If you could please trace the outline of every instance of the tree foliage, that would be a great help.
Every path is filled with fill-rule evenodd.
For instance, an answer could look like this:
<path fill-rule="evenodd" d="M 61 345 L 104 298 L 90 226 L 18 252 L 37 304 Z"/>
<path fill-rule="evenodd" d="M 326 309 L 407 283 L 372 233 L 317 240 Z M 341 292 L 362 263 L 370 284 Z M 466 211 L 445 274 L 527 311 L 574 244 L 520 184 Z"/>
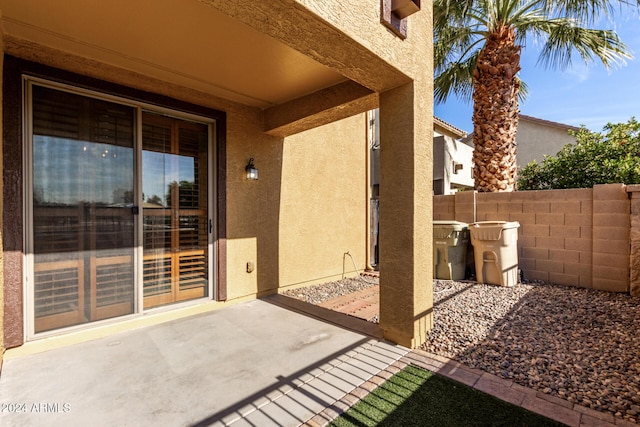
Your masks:
<path fill-rule="evenodd" d="M 434 95 L 436 102 L 444 102 L 452 92 L 462 99 L 473 99 L 474 180 L 477 191 L 513 191 L 516 187 L 516 149 L 515 142 L 519 113 L 519 99 L 525 92 L 519 77 L 521 52 L 529 40 L 540 42 L 539 63 L 549 68 L 567 69 L 577 55 L 586 63 L 599 60 L 606 68 L 631 57 L 626 47 L 614 31 L 596 28 L 601 17 L 612 12 L 614 4 L 640 1 L 640 0 L 433 0 L 434 53 Z"/>
<path fill-rule="evenodd" d="M 514 32 L 516 46 L 525 47 L 528 36 L 542 43 L 537 63 L 547 68 L 563 70 L 569 68 L 577 54 L 587 65 L 598 59 L 606 68 L 631 57 L 627 48 L 614 31 L 593 28 L 594 22 L 613 12 L 616 4 L 640 4 L 639 0 L 435 0 L 433 4 L 434 22 L 435 101 L 439 103 L 445 102 L 450 94 L 455 93 L 461 100 L 471 100 L 473 89 L 473 75 L 480 52 L 491 37 L 499 37 L 508 29 Z M 521 86 L 520 96 L 525 96 L 526 89 Z"/>
<path fill-rule="evenodd" d="M 615 183 L 634 184 L 640 184 L 640 123 L 635 118 L 631 118 L 627 123 L 607 124 L 600 133 L 590 131 L 584 127 L 577 131 L 570 131 L 576 138 L 576 144 L 567 144 L 554 156 L 545 156 L 541 165 L 533 161 L 519 171 L 518 190 L 527 190 L 579 188 L 590 188 L 597 184 Z"/>

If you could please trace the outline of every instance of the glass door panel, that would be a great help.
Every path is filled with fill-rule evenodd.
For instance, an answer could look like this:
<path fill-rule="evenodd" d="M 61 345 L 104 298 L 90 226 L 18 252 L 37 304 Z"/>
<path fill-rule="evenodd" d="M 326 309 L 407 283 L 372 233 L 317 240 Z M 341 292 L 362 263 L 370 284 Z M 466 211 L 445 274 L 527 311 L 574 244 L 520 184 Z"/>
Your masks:
<path fill-rule="evenodd" d="M 34 260 L 34 320 L 36 333 L 58 328 L 132 313 L 134 309 L 134 218 L 132 209 L 134 198 L 134 108 L 33 85 L 32 90 L 32 183 L 33 244 Z"/>
<path fill-rule="evenodd" d="M 206 296 L 208 292 L 208 240 L 207 185 L 208 127 L 204 125 L 144 112 L 142 126 L 142 177 L 143 199 L 143 247 L 144 307 L 148 308 Z"/>

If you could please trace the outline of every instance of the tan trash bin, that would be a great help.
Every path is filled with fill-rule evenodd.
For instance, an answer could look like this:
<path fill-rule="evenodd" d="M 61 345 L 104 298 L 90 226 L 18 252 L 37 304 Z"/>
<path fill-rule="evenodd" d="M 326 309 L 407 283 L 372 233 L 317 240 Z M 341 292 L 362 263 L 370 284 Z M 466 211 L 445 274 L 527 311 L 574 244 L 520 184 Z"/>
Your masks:
<path fill-rule="evenodd" d="M 476 276 L 477 282 L 507 286 L 512 286 L 518 283 L 518 256 L 517 247 L 518 229 L 520 225 L 517 221 L 512 222 L 500 221 L 484 221 L 469 224 L 471 240 L 474 250 Z"/>
<path fill-rule="evenodd" d="M 467 223 L 455 221 L 433 221 L 433 276 L 438 279 L 457 280 L 465 279 L 466 259 L 469 241 L 469 231 Z"/>

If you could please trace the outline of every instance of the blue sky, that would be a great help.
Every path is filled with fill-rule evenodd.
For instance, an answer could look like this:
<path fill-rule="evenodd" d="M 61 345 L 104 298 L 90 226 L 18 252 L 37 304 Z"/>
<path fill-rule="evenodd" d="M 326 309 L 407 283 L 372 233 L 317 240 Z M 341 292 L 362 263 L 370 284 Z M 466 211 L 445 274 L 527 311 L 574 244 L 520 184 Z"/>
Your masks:
<path fill-rule="evenodd" d="M 616 14 L 614 24 L 598 26 L 602 28 L 614 28 L 633 55 L 633 59 L 626 61 L 626 65 L 615 66 L 607 70 L 598 62 L 592 62 L 589 66 L 585 66 L 581 58 L 576 54 L 570 67 L 564 71 L 552 70 L 536 64 L 539 52 L 536 45 L 530 42 L 523 50 L 519 77 L 528 84 L 529 90 L 528 98 L 519 105 L 522 114 L 575 126 L 585 125 L 589 130 L 600 132 L 603 126 L 609 122 L 626 122 L 633 116 L 640 119 L 640 18 L 639 13 Z M 449 123 L 469 133 L 473 131 L 471 102 L 464 104 L 451 95 L 446 104 L 435 104 L 435 115 Z"/>

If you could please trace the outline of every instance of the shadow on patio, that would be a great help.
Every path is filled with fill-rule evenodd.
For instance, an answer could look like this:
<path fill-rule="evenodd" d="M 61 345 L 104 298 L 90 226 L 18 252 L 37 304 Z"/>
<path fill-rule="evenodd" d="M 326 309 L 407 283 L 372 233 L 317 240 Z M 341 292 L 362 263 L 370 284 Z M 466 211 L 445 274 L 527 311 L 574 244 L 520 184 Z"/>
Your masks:
<path fill-rule="evenodd" d="M 0 402 L 14 403 L 13 412 L 0 414 L 0 423 L 4 426 L 43 425 L 186 425 L 194 426 L 221 425 L 298 425 L 324 409 L 406 354 L 407 350 L 348 329 L 283 307 L 275 296 L 240 304 L 216 311 L 41 353 L 6 360 L 0 378 Z"/>
<path fill-rule="evenodd" d="M 640 337 L 637 332 L 640 328 L 639 299 L 627 295 L 549 284 L 522 284 L 512 287 L 504 287 L 468 282 L 436 281 L 434 296 L 434 326 L 423 349 L 432 354 L 455 360 L 465 366 L 493 374 L 510 384 L 514 383 L 527 388 L 542 399 L 570 410 L 579 405 L 577 411 L 607 422 L 637 422 L 640 415 Z M 321 305 L 358 317 L 359 299 L 370 302 L 375 286 L 355 293 L 323 301 Z M 450 370 L 443 366 L 440 372 L 472 386 L 477 379 L 476 373 L 469 376 L 453 362 Z M 499 397 L 518 401 L 513 403 L 526 405 L 524 393 L 511 392 L 510 396 Z"/>

